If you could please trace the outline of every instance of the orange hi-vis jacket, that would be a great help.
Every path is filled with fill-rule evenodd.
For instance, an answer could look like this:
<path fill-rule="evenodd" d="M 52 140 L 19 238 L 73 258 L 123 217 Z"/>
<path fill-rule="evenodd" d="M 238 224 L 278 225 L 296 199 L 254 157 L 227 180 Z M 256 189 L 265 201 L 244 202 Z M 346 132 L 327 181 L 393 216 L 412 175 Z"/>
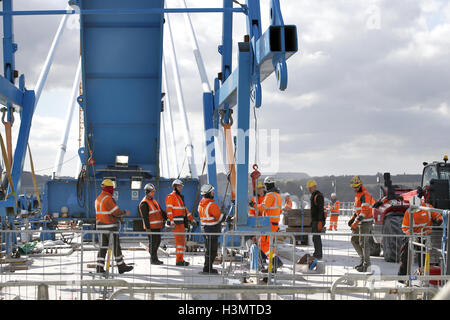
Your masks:
<path fill-rule="evenodd" d="M 222 219 L 223 219 L 223 215 L 220 211 L 219 206 L 214 201 L 214 199 L 204 198 L 200 201 L 198 208 L 201 224 L 204 226 L 213 226 L 218 224 L 221 223 Z"/>
<path fill-rule="evenodd" d="M 438 220 L 442 219 L 439 213 L 432 211 L 422 210 L 418 210 L 413 215 L 413 233 L 416 234 L 427 235 L 432 232 L 432 228 L 433 220 Z M 403 233 L 410 235 L 410 216 L 409 209 L 405 212 L 402 224 L 402 229 Z M 427 206 L 425 207 L 433 208 L 433 206 L 429 204 L 422 203 L 422 206 Z"/>
<path fill-rule="evenodd" d="M 257 216 L 256 213 L 257 206 L 263 203 L 265 197 L 264 195 L 262 196 L 258 196 L 257 199 L 259 200 L 255 201 L 255 197 L 252 197 L 251 199 L 255 204 L 254 206 L 249 208 L 249 216 Z M 258 210 L 258 216 L 262 216 L 263 214 L 264 213 L 260 210 Z"/>
<path fill-rule="evenodd" d="M 356 193 L 355 198 L 354 206 L 355 208 L 357 219 L 363 222 L 373 221 L 373 213 L 372 206 L 375 202 L 375 201 L 367 190 L 363 185 L 362 187 L 362 191 Z"/>
<path fill-rule="evenodd" d="M 329 204 L 330 214 L 332 216 L 338 216 L 339 214 L 340 206 L 340 202 L 339 200 L 335 200 L 337 201 L 333 204 L 331 203 Z"/>
<path fill-rule="evenodd" d="M 191 214 L 185 206 L 182 198 L 174 191 L 166 196 L 166 204 L 167 216 L 170 220 L 176 224 L 184 224 L 184 217 L 186 216 L 190 221 L 194 221 L 194 220 Z"/>
<path fill-rule="evenodd" d="M 280 215 L 282 211 L 282 198 L 279 193 L 275 192 L 268 192 L 265 196 L 263 203 L 261 205 L 257 205 L 259 210 L 264 210 L 265 216 L 266 216 L 270 217 L 270 221 L 272 225 L 277 226 L 280 220 Z"/>
<path fill-rule="evenodd" d="M 143 215 L 141 211 L 141 206 L 143 202 L 147 203 L 149 209 L 148 216 L 150 227 L 150 229 L 159 229 L 163 228 L 164 224 L 164 222 L 162 214 L 161 209 L 157 201 L 153 199 L 148 199 L 146 195 L 141 201 L 138 208 L 141 217 L 143 217 Z M 146 229 L 145 222 L 144 224 L 144 229 Z"/>
<path fill-rule="evenodd" d="M 118 219 L 120 217 L 121 211 L 110 193 L 102 191 L 95 201 L 96 219 L 98 229 L 105 228 L 110 228 L 117 225 Z"/>
<path fill-rule="evenodd" d="M 293 205 L 291 200 L 290 199 L 286 201 L 285 202 L 283 210 L 284 208 L 284 210 L 288 210 L 292 209 L 292 207 Z"/>

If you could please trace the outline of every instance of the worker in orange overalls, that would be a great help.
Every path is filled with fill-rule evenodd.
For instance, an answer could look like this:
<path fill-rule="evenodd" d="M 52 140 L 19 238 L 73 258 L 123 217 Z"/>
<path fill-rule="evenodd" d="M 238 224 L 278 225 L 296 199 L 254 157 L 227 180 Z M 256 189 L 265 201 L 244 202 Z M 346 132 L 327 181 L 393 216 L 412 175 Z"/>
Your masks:
<path fill-rule="evenodd" d="M 258 181 L 257 188 L 257 202 L 253 196 L 249 202 L 250 209 L 249 207 L 249 216 L 262 216 L 263 212 L 262 211 L 258 209 L 258 205 L 262 204 L 264 200 L 266 192 L 263 183 L 259 182 Z"/>
<path fill-rule="evenodd" d="M 258 205 L 258 209 L 263 211 L 265 216 L 270 217 L 270 232 L 278 232 L 279 228 L 280 215 L 282 211 L 281 207 L 282 205 L 282 199 L 279 193 L 279 189 L 275 185 L 275 180 L 271 177 L 266 177 L 264 181 L 267 193 L 262 204 Z M 265 261 L 270 255 L 270 246 L 271 236 L 260 236 L 258 243 L 260 250 L 262 260 Z M 273 271 L 276 272 L 278 268 L 282 266 L 283 264 L 280 258 L 277 255 L 276 257 L 274 248 L 272 248 L 272 253 L 273 257 L 272 259 Z"/>
<path fill-rule="evenodd" d="M 138 207 L 138 210 L 143 220 L 143 224 L 145 231 L 153 233 L 148 235 L 149 243 L 149 251 L 151 258 L 151 264 L 156 265 L 160 265 L 164 263 L 157 258 L 157 252 L 161 242 L 161 234 L 158 232 L 161 232 L 164 226 L 164 222 L 167 218 L 165 211 L 161 209 L 160 205 L 158 203 L 154 198 L 155 191 L 156 189 L 154 185 L 150 183 L 145 185 L 144 190 L 146 195 L 141 201 Z"/>
<path fill-rule="evenodd" d="M 332 193 L 331 196 L 331 201 L 328 208 L 330 211 L 330 225 L 329 229 L 337 231 L 338 220 L 340 207 L 340 202 L 336 197 L 336 193 Z"/>
<path fill-rule="evenodd" d="M 129 210 L 122 211 L 117 205 L 113 197 L 112 196 L 114 192 L 114 182 L 109 179 L 104 179 L 101 185 L 102 191 L 95 201 L 96 219 L 96 230 L 104 230 L 112 232 L 117 232 L 118 230 L 118 221 L 122 216 L 131 214 Z M 96 273 L 105 273 L 104 267 L 106 254 L 109 248 L 110 234 L 99 234 L 99 240 L 100 248 L 97 257 L 97 262 Z M 112 249 L 118 268 L 120 274 L 131 271 L 134 266 L 129 266 L 124 263 L 118 234 L 114 233 L 113 236 L 113 249 Z"/>
<path fill-rule="evenodd" d="M 285 211 L 292 209 L 293 206 L 292 201 L 290 197 L 290 195 L 288 192 L 285 198 L 285 203 L 283 209 Z"/>
<path fill-rule="evenodd" d="M 214 200 L 214 188 L 211 184 L 206 184 L 201 187 L 201 194 L 203 198 L 200 202 L 198 209 L 203 233 L 209 233 L 209 235 L 205 235 L 205 260 L 203 270 L 204 273 L 214 274 L 218 274 L 217 270 L 212 267 L 218 251 L 218 240 L 219 236 L 210 233 L 221 233 L 221 223 L 225 220 L 226 216 L 222 214 L 217 204 Z"/>
<path fill-rule="evenodd" d="M 178 233 L 185 233 L 185 223 L 187 226 L 187 219 L 192 225 L 197 226 L 197 223 L 194 219 L 192 215 L 185 206 L 184 197 L 181 193 L 184 185 L 182 181 L 178 179 L 175 179 L 172 184 L 173 192 L 166 196 L 166 204 L 167 216 L 170 221 L 170 225 L 175 228 L 173 229 L 176 247 L 176 266 L 187 266 L 190 264 L 184 260 L 185 244 L 185 234 L 175 234 Z"/>
<path fill-rule="evenodd" d="M 441 215 L 434 211 L 418 210 L 413 213 L 413 234 L 419 236 L 423 236 L 428 235 L 432 232 L 432 228 L 433 222 L 437 225 L 442 225 L 443 219 Z M 403 244 L 400 250 L 400 264 L 399 268 L 398 275 L 406 275 L 407 271 L 408 255 L 408 246 L 409 238 L 405 236 Z M 405 211 L 405 212 L 402 224 L 402 230 L 404 234 L 409 235 L 410 233 L 410 209 Z M 417 197 L 421 200 L 422 206 L 432 208 L 434 207 L 430 204 L 427 204 L 423 198 L 422 200 L 423 193 L 422 188 L 418 187 Z M 418 260 L 420 263 L 421 259 Z"/>
<path fill-rule="evenodd" d="M 361 261 L 359 265 L 355 266 L 355 269 L 360 272 L 366 272 L 370 265 L 370 244 L 368 236 L 360 236 L 363 234 L 371 234 L 373 226 L 373 212 L 372 207 L 376 202 L 364 186 L 359 176 L 354 176 L 351 181 L 350 186 L 355 190 L 355 204 L 354 202 L 355 212 L 353 216 L 349 221 L 348 224 L 351 228 L 354 235 L 351 239 L 352 244 L 360 257 Z"/>

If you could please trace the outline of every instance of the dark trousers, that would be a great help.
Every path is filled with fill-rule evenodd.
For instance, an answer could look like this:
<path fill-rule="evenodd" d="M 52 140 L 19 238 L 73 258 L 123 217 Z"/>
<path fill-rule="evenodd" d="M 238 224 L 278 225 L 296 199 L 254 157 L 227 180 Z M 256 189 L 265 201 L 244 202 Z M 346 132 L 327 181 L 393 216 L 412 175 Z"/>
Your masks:
<path fill-rule="evenodd" d="M 109 246 L 110 238 L 110 234 L 100 234 L 99 237 L 100 249 L 97 256 L 97 266 L 104 267 L 106 254 Z M 114 233 L 113 238 L 113 246 L 112 250 L 116 261 L 117 266 L 120 268 L 124 264 L 123 257 L 120 244 L 119 235 Z M 110 229 L 97 229 L 102 230 L 116 232 L 118 227 Z"/>
<path fill-rule="evenodd" d="M 321 236 L 319 235 L 313 235 L 312 238 L 314 246 L 314 251 L 313 256 L 317 258 L 322 258 L 323 255 L 322 250 L 322 245 Z M 319 221 L 312 221 L 312 232 L 314 233 L 318 233 L 322 231 L 320 230 L 319 232 L 318 225 Z M 322 229 L 324 225 L 324 224 L 322 221 Z"/>
<path fill-rule="evenodd" d="M 209 272 L 213 268 L 213 264 L 218 252 L 219 241 L 218 243 L 219 236 L 217 235 L 205 235 L 205 258 L 203 271 L 205 272 Z M 207 226 L 203 227 L 203 231 L 206 233 L 220 233 L 221 229 L 220 225 L 215 225 L 217 226 Z"/>
<path fill-rule="evenodd" d="M 407 275 L 407 267 L 409 254 L 408 252 L 409 242 L 409 238 L 405 237 L 403 240 L 403 243 L 400 249 L 400 264 L 399 268 L 398 275 Z M 419 268 L 422 267 L 421 262 L 420 252 L 416 254 L 418 259 Z M 419 250 L 420 250 L 420 247 L 416 246 L 413 245 L 413 249 L 418 251 Z M 420 238 L 416 241 L 421 242 Z"/>
<path fill-rule="evenodd" d="M 154 261 L 158 261 L 158 259 L 157 252 L 161 242 L 161 234 L 150 234 L 148 235 L 149 243 L 149 252 L 151 256 L 151 260 Z M 151 229 L 151 232 L 161 232 L 161 229 Z"/>

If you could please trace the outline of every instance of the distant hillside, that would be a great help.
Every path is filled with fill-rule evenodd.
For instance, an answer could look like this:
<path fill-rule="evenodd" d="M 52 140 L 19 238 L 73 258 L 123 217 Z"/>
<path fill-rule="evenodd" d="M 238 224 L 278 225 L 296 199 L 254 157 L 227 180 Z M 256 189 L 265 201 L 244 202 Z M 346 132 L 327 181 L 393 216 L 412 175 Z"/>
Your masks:
<path fill-rule="evenodd" d="M 354 191 L 349 185 L 353 175 L 347 175 L 345 176 L 338 176 L 332 177 L 328 176 L 320 177 L 314 177 L 318 185 L 318 189 L 323 193 L 325 197 L 329 198 L 331 194 L 335 190 L 332 185 L 332 181 L 336 181 L 336 190 L 337 196 L 340 201 L 354 201 Z M 282 192 L 288 192 L 299 197 L 306 195 L 309 199 L 309 193 L 306 187 L 307 179 L 302 179 L 298 180 L 294 180 L 280 181 L 278 184 Z M 380 186 L 384 186 L 384 180 L 381 173 L 381 180 L 379 185 L 377 182 L 377 175 L 364 175 L 360 176 L 364 184 L 364 185 L 375 199 L 380 199 Z M 414 188 L 420 185 L 421 181 L 421 175 L 393 175 L 391 178 L 394 184 L 399 184 L 407 187 Z M 303 191 L 299 188 L 303 185 Z"/>
<path fill-rule="evenodd" d="M 31 172 L 28 172 L 24 171 L 22 177 L 22 182 L 21 189 L 19 193 L 19 194 L 30 193 L 34 193 L 34 188 L 33 183 L 32 176 Z M 43 192 L 46 181 L 50 180 L 52 176 L 42 175 L 36 175 L 36 181 L 40 192 Z"/>

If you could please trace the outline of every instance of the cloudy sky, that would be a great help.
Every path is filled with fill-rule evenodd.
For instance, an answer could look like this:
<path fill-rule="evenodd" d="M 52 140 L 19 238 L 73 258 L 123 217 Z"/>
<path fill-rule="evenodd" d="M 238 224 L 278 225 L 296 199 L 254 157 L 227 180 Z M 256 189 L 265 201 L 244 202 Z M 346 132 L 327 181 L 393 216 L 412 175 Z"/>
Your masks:
<path fill-rule="evenodd" d="M 441 159 L 443 155 L 450 152 L 448 134 L 450 115 L 450 2 L 442 0 L 280 0 L 286 24 L 297 24 L 300 51 L 288 61 L 289 87 L 285 92 L 278 92 L 274 76 L 269 77 L 263 84 L 263 106 L 257 111 L 258 127 L 279 136 L 279 152 L 262 158 L 261 162 L 271 156 L 272 161 L 263 163 L 263 170 L 274 167 L 283 172 L 305 172 L 311 175 L 368 174 L 389 171 L 394 174 L 421 172 L 421 162 Z M 77 17 L 70 18 L 34 118 L 30 142 L 37 170 L 42 174 L 51 174 L 62 131 L 79 52 L 79 31 L 77 27 Z M 17 69 L 26 75 L 27 88 L 33 89 L 61 16 L 15 17 L 15 39 L 19 46 L 17 54 Z M 202 121 L 202 89 L 182 15 L 174 14 L 171 18 L 183 87 L 199 170 L 204 156 Z M 221 40 L 221 14 L 191 14 L 211 84 L 220 67 L 220 57 L 216 49 Z M 78 115 L 74 116 L 63 174 L 74 176 L 77 164 L 75 156 L 78 148 Z M 37 9 L 63 9 L 67 0 L 14 0 L 16 10 Z M 246 31 L 244 14 L 237 14 L 234 23 L 235 43 L 241 41 Z M 222 0 L 186 0 L 189 7 L 221 7 Z M 175 129 L 180 167 L 184 157 L 184 139 L 181 130 Z M 269 26 L 269 0 L 260 0 L 264 31 Z M 180 128 L 180 117 L 174 104 L 175 126 Z M 168 7 L 180 7 L 179 0 L 167 0 Z M 168 90 L 175 93 L 172 80 Z M 254 158 L 253 139 L 250 157 Z"/>

